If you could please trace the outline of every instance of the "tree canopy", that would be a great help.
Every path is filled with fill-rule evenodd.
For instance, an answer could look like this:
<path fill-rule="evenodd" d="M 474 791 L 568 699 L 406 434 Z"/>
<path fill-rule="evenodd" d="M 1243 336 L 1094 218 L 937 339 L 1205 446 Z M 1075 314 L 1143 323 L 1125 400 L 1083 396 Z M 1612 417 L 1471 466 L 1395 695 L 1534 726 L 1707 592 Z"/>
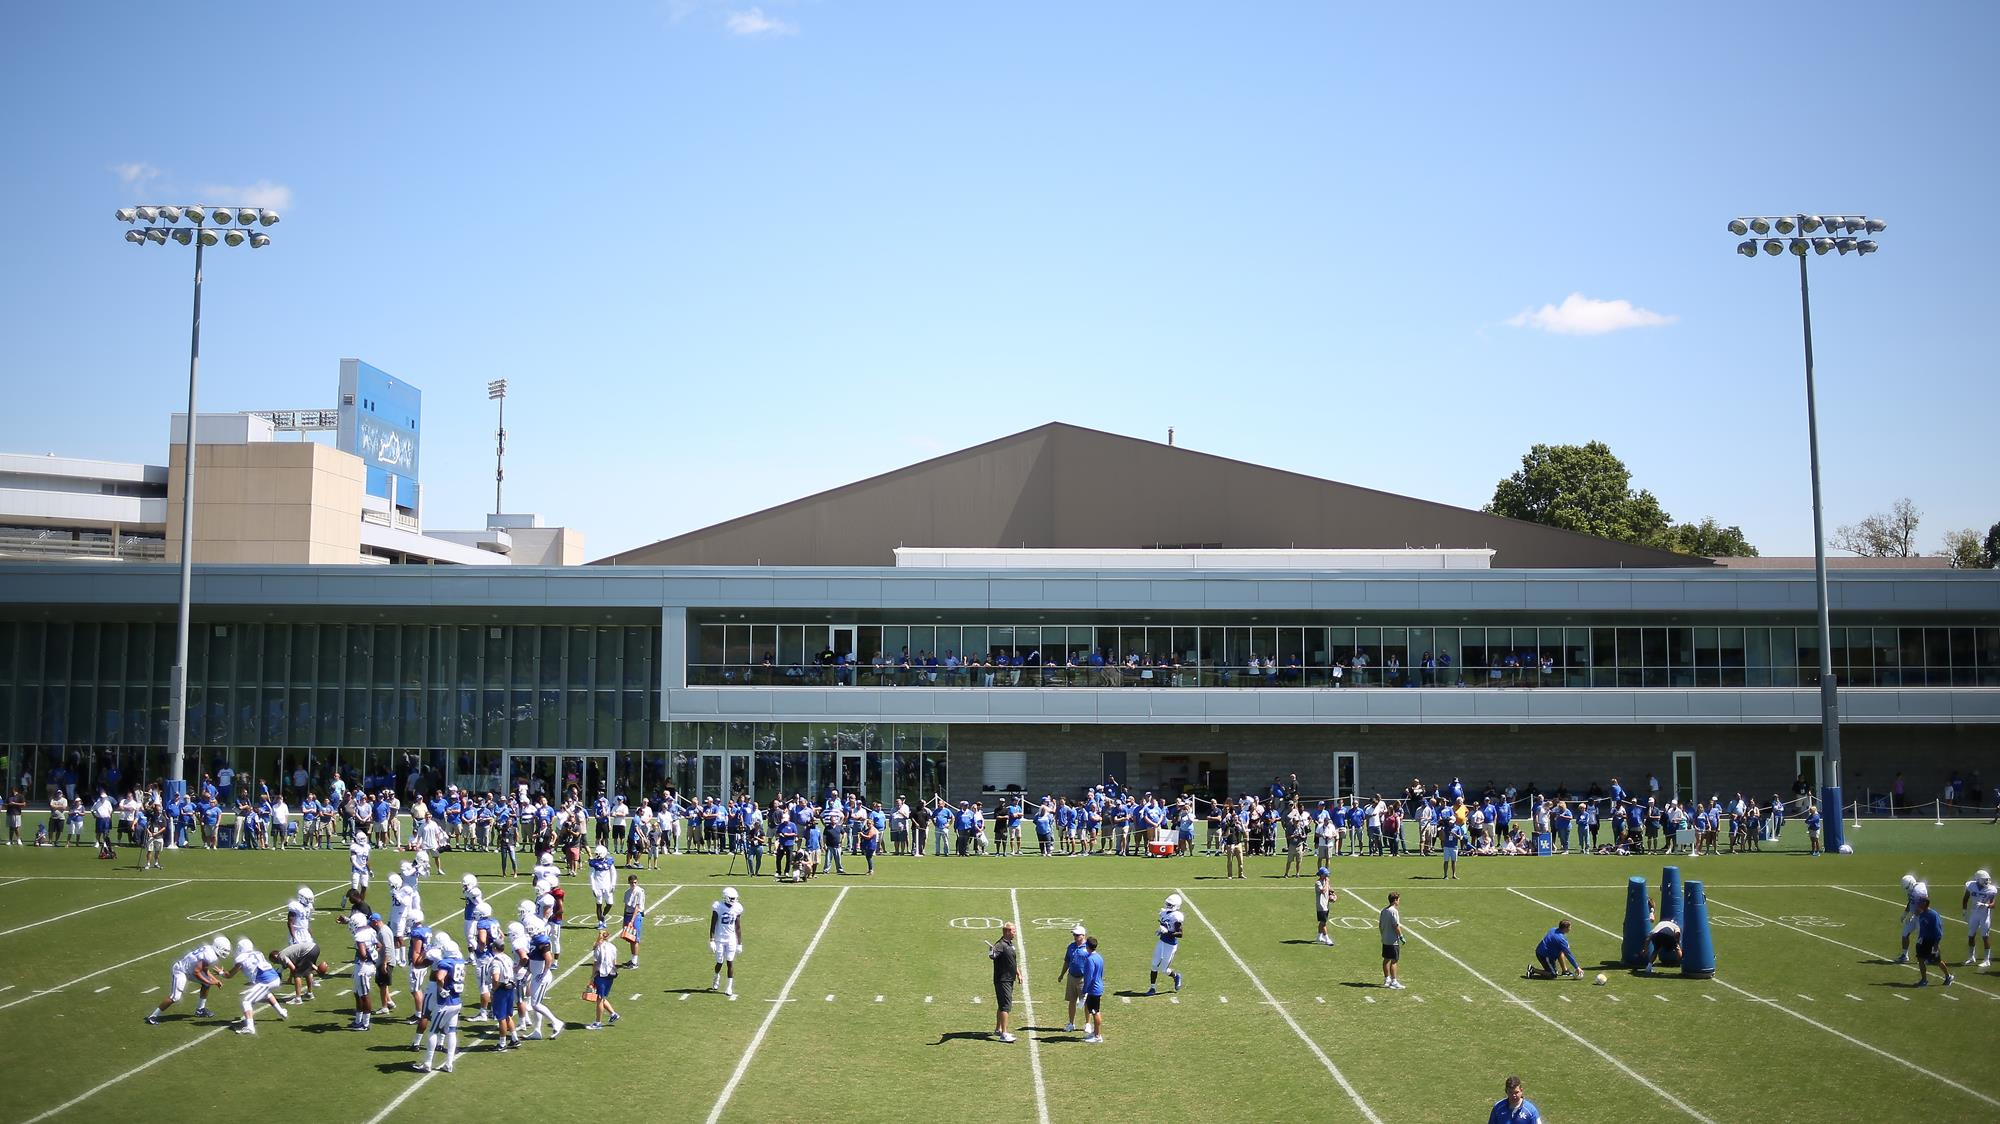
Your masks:
<path fill-rule="evenodd" d="M 1916 531 L 1923 514 L 1909 497 L 1896 500 L 1889 511 L 1873 513 L 1857 523 L 1839 526 L 1830 538 L 1829 546 L 1865 557 L 1906 558 L 1920 554 L 1916 547 Z"/>
<path fill-rule="evenodd" d="M 1676 525 L 1651 491 L 1632 488 L 1629 470 L 1604 442 L 1593 441 L 1583 445 L 1534 445 L 1522 459 L 1521 469 L 1497 484 L 1492 500 L 1483 511 L 1605 538 L 1701 556 L 1753 555 L 1757 553 L 1738 526 L 1723 526 L 1712 516 L 1695 523 Z"/>

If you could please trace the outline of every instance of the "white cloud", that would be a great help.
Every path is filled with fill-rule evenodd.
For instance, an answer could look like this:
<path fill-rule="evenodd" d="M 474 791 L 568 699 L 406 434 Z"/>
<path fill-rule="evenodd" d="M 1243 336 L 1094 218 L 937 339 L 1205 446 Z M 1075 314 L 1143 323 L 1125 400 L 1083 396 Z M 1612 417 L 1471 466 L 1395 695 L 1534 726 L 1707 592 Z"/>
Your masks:
<path fill-rule="evenodd" d="M 1580 293 L 1571 293 L 1560 305 L 1546 304 L 1538 309 L 1524 310 L 1505 322 L 1511 326 L 1533 328 L 1562 335 L 1594 335 L 1634 328 L 1657 327 L 1674 323 L 1679 317 L 1637 307 L 1627 300 L 1600 300 L 1586 297 Z"/>
<path fill-rule="evenodd" d="M 142 185 L 159 176 L 160 172 L 156 167 L 142 161 L 114 165 L 110 170 L 128 187 Z"/>
<path fill-rule="evenodd" d="M 199 190 L 202 201 L 213 204 L 266 208 L 282 211 L 290 208 L 293 197 L 292 188 L 261 179 L 247 185 L 206 185 Z"/>
<path fill-rule="evenodd" d="M 775 36 L 796 34 L 799 28 L 793 23 L 766 15 L 760 7 L 753 7 L 746 11 L 732 11 L 727 16 L 726 27 L 733 35 L 746 36 L 771 35 Z"/>

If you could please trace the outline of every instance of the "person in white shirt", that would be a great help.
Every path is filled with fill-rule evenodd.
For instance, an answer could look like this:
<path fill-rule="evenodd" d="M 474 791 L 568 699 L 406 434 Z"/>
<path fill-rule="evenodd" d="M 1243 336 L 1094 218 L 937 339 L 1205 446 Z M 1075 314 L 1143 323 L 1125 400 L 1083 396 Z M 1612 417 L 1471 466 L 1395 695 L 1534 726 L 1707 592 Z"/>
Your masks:
<path fill-rule="evenodd" d="M 195 1015 L 202 1018 L 210 1015 L 206 1001 L 211 988 L 219 986 L 222 981 L 215 969 L 230 952 L 230 944 L 225 937 L 217 936 L 210 942 L 194 946 L 172 965 L 170 983 L 166 997 L 144 1019 L 149 1025 L 159 1025 L 163 1014 L 182 997 L 190 978 L 199 986 L 199 996 Z"/>
<path fill-rule="evenodd" d="M 1399 972 L 1400 948 L 1404 942 L 1404 931 L 1400 922 L 1399 893 L 1389 893 L 1386 907 L 1381 910 L 1378 922 L 1381 936 L 1384 978 L 1383 987 L 1393 989 L 1404 989 Z"/>
<path fill-rule="evenodd" d="M 370 884 L 372 847 L 364 836 L 358 836 L 350 845 L 350 889 L 348 895 L 349 902 L 354 908 L 365 911 L 366 894 Z"/>
<path fill-rule="evenodd" d="M 1916 931 L 1919 918 L 1923 911 L 1918 902 L 1929 897 L 1927 882 L 1919 881 L 1913 874 L 1906 874 L 1900 882 L 1906 894 L 1906 903 L 1901 920 L 1901 952 L 1893 963 L 1904 964 L 1909 963 L 1909 950 L 1912 936 Z"/>
<path fill-rule="evenodd" d="M 595 996 L 597 1018 L 585 1026 L 586 1030 L 599 1030 L 618 1021 L 619 1015 L 611 1003 L 617 970 L 617 956 L 611 933 L 606 923 L 598 922 L 595 945 L 591 951 L 592 975 L 591 991 Z"/>
<path fill-rule="evenodd" d="M 355 1017 L 349 1029 L 363 1031 L 370 1029 L 372 1011 L 371 1002 L 378 965 L 384 952 L 366 914 L 358 910 L 352 914 L 349 922 L 354 944 L 353 989 L 355 1000 Z"/>
<path fill-rule="evenodd" d="M 729 981 L 725 993 L 729 999 L 734 1000 L 734 962 L 742 947 L 742 920 L 743 908 L 736 888 L 726 887 L 719 901 L 712 903 L 710 931 L 710 944 L 715 960 L 714 977 L 709 990 L 713 991 L 722 986 L 725 970 Z"/>
<path fill-rule="evenodd" d="M 647 897 L 636 875 L 629 875 L 628 886 L 624 896 L 622 924 L 619 936 L 630 945 L 630 957 L 623 967 L 635 969 L 639 967 L 639 950 L 643 935 Z"/>
<path fill-rule="evenodd" d="M 285 849 L 288 845 L 288 835 L 290 819 L 290 808 L 281 795 L 273 801 L 271 831 L 274 848 Z"/>
<path fill-rule="evenodd" d="M 1182 990 L 1183 976 L 1171 967 L 1184 933 L 1185 916 L 1180 908 L 1183 899 L 1176 893 L 1168 896 L 1159 912 L 1156 947 L 1151 964 L 1148 995 L 1156 994 L 1157 977 L 1161 971 L 1167 971 L 1173 982 L 1175 992 Z"/>
<path fill-rule="evenodd" d="M 226 976 L 241 974 L 245 976 L 245 986 L 241 998 L 243 1016 L 241 1024 L 236 1029 L 236 1033 L 251 1035 L 256 1033 L 254 1020 L 256 1003 L 267 1002 L 282 1020 L 288 1019 L 288 1013 L 273 992 L 280 977 L 272 962 L 246 936 L 239 939 L 233 964 Z"/>
<path fill-rule="evenodd" d="M 1974 963 L 1975 943 L 1983 938 L 1985 953 L 1979 967 L 1990 968 L 1992 959 L 1992 916 L 1996 898 L 2000 898 L 2000 886 L 1996 886 L 1991 874 L 1983 869 L 1976 872 L 1973 879 L 1966 883 L 1961 905 L 1968 928 L 1968 955 L 1963 964 L 1969 966 Z"/>

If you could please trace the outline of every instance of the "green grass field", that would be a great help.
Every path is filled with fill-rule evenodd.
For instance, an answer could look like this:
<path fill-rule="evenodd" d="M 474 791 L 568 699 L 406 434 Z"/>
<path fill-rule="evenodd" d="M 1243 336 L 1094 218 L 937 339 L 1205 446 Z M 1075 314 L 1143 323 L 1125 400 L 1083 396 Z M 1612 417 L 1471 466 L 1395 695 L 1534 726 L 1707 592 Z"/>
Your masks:
<path fill-rule="evenodd" d="M 509 1055 L 491 1051 L 489 1024 L 468 1024 L 455 1074 L 412 1072 L 411 1027 L 381 1019 L 370 1033 L 345 1032 L 351 1001 L 342 970 L 283 1025 L 264 1012 L 254 1039 L 178 1004 L 162 1027 L 143 1024 L 179 954 L 204 935 L 250 936 L 264 949 L 283 943 L 282 904 L 303 883 L 331 908 L 346 877 L 343 852 L 172 852 L 164 872 L 138 872 L 134 850 L 101 862 L 91 849 L 0 848 L 0 1037 L 9 1072 L 0 1120 L 190 1118 L 221 1111 L 278 1114 L 291 1122 L 485 1118 L 526 1109 L 525 1096 L 601 1118 L 747 1119 L 802 1115 L 836 1119 L 1273 1118 L 1403 1121 L 1481 1120 L 1512 1072 L 1553 1120 L 1841 1119 L 1843 1104 L 1925 1120 L 2000 1120 L 2000 1083 L 1991 1078 L 2000 1029 L 2000 972 L 1961 968 L 1958 985 L 1917 990 L 1915 969 L 1894 964 L 1901 874 L 1929 879 L 1947 918 L 1948 960 L 1966 957 L 1958 894 L 1975 868 L 2000 866 L 2000 830 L 1980 822 L 1867 822 L 1852 837 L 1859 855 L 1815 858 L 1788 851 L 1677 860 L 1708 891 L 1719 974 L 1711 981 L 1640 977 L 1614 966 L 1628 875 L 1659 881 L 1662 858 L 1572 857 L 1467 859 L 1459 882 L 1440 882 L 1432 859 L 1338 859 L 1337 948 L 1314 945 L 1310 879 L 1280 880 L 1281 859 L 1252 859 L 1248 881 L 1223 881 L 1220 859 L 884 859 L 873 878 L 827 876 L 803 887 L 725 876 L 724 858 L 680 856 L 641 876 L 653 900 L 642 968 L 619 977 L 617 1027 L 584 1032 L 588 890 L 576 879 L 556 1006 L 572 1030 Z M 1103 1045 L 1066 1032 L 1056 967 L 1075 921 L 1099 935 L 1109 967 Z M 1018 1044 L 990 1041 L 993 1000 L 982 939 L 1017 917 L 1024 929 L 1028 988 L 1015 1010 Z M 736 1002 L 708 992 L 707 909 L 726 883 L 740 887 L 747 914 Z M 1176 888 L 1189 899 L 1182 994 L 1144 995 L 1159 898 Z M 1580 959 L 1610 983 L 1522 980 L 1535 941 L 1561 914 L 1574 918 Z M 426 883 L 429 912 L 450 915 L 459 872 L 479 873 L 500 914 L 510 914 L 525 882 L 499 883 L 493 855 L 447 855 L 449 874 Z M 1409 939 L 1402 992 L 1382 990 L 1374 917 L 1389 890 L 1401 891 Z M 314 928 L 331 959 L 345 936 L 329 907 Z M 236 980 L 210 1006 L 233 1017 Z"/>

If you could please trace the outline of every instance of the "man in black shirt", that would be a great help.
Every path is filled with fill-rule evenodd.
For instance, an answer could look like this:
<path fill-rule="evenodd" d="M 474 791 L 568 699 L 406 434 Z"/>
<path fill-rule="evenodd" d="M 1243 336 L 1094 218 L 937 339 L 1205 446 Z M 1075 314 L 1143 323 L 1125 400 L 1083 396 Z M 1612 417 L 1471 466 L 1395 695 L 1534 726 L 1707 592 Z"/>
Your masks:
<path fill-rule="evenodd" d="M 1012 1043 L 1018 1039 L 1007 1031 L 1015 986 L 1022 978 L 1017 955 L 1015 926 L 1010 922 L 1003 924 L 1000 941 L 989 944 L 989 957 L 992 961 L 996 1006 L 995 1036 L 999 1042 Z"/>

